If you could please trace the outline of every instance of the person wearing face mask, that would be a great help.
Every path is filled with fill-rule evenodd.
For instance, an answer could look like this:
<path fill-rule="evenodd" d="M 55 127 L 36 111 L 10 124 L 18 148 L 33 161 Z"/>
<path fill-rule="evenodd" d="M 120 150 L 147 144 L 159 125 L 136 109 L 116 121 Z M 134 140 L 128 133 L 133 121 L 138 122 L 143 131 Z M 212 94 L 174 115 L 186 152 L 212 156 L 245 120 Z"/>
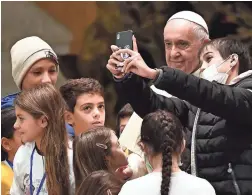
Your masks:
<path fill-rule="evenodd" d="M 174 113 L 180 120 L 185 128 L 185 133 L 191 137 L 190 143 L 187 147 L 191 151 L 189 157 L 191 162 L 185 170 L 194 175 L 208 180 L 213 186 L 217 195 L 252 195 L 252 130 L 252 66 L 248 48 L 243 45 L 240 41 L 227 38 L 220 38 L 212 41 L 203 46 L 199 53 L 200 61 L 202 66 L 200 70 L 202 78 L 198 78 L 178 70 L 167 67 L 163 67 L 160 69 L 152 69 L 147 66 L 141 57 L 137 52 L 127 49 L 119 50 L 118 53 L 122 53 L 126 52 L 132 56 L 125 61 L 124 69 L 125 73 L 130 73 L 129 77 L 121 82 L 116 82 L 116 89 L 119 96 L 123 95 L 131 105 L 136 113 L 143 117 L 147 114 L 158 109 L 163 109 Z M 179 98 L 167 98 L 154 94 L 148 85 L 141 77 L 147 78 L 151 80 L 149 84 L 153 84 L 158 88 L 164 90 Z"/>
<path fill-rule="evenodd" d="M 210 63 L 211 59 L 213 58 L 210 54 L 214 52 L 209 51 L 211 52 L 204 53 L 206 54 L 202 57 L 206 56 L 209 58 L 205 61 L 208 63 L 204 64 L 207 66 L 202 66 L 200 69 L 201 78 L 203 78 L 211 82 L 214 81 L 215 81 L 222 84 L 226 84 L 229 77 L 229 73 L 236 64 L 238 59 L 238 55 L 236 54 L 235 53 L 230 55 L 220 63 L 218 64 L 214 63 Z M 228 61 L 230 61 L 230 65 L 229 69 L 226 70 L 225 66 L 224 69 L 222 67 L 226 65 L 224 64 Z M 249 70 L 248 74 L 250 72 Z M 228 83 L 230 83 L 229 80 Z M 206 59 L 207 57 L 205 57 Z M 206 61 L 210 61 L 208 62 Z"/>

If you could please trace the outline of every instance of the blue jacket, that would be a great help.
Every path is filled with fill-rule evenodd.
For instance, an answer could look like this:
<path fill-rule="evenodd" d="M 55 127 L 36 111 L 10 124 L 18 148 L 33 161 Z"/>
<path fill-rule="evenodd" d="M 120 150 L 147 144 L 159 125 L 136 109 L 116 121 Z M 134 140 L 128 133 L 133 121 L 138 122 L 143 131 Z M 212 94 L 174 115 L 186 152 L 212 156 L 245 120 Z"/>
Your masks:
<path fill-rule="evenodd" d="M 16 97 L 19 93 L 13 93 L 15 94 L 11 94 L 2 98 L 1 99 L 1 110 L 5 109 L 6 108 L 14 106 L 14 101 Z M 74 137 L 74 131 L 72 127 L 68 124 L 66 122 L 66 128 L 69 136 Z"/>

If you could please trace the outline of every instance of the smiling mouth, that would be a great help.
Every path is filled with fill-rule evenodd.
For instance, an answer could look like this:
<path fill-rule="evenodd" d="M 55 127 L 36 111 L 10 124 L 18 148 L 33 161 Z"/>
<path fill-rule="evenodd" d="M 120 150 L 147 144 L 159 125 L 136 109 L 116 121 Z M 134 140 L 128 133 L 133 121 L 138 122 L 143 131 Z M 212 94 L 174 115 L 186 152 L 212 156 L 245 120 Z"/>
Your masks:
<path fill-rule="evenodd" d="M 179 64 L 183 64 L 185 62 L 181 61 L 181 62 L 170 61 L 170 63 Z"/>

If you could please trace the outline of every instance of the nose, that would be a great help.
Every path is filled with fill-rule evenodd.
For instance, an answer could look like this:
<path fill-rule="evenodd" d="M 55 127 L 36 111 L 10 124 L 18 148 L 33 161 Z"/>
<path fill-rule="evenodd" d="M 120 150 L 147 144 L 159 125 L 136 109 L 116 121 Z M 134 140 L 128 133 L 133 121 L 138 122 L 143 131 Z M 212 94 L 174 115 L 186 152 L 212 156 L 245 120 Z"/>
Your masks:
<path fill-rule="evenodd" d="M 13 126 L 16 131 L 19 127 L 17 120 L 16 120 Z"/>
<path fill-rule="evenodd" d="M 99 118 L 100 116 L 100 112 L 98 108 L 95 108 L 93 112 L 93 117 L 95 118 Z"/>
<path fill-rule="evenodd" d="M 52 83 L 52 81 L 49 74 L 47 73 L 49 72 L 45 72 L 42 77 L 42 83 Z"/>
<path fill-rule="evenodd" d="M 175 46 L 177 45 L 173 45 L 170 50 L 170 56 L 171 58 L 175 58 L 180 56 L 180 53 L 177 47 Z"/>

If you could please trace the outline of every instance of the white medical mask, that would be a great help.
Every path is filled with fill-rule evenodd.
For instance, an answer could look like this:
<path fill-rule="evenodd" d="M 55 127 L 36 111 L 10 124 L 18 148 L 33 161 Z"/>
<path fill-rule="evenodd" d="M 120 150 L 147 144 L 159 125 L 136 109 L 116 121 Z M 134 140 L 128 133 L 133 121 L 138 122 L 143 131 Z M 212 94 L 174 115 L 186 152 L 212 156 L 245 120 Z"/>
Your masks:
<path fill-rule="evenodd" d="M 205 69 L 201 74 L 201 78 L 203 78 L 211 82 L 214 81 L 219 82 L 217 83 L 225 84 L 229 76 L 229 74 L 228 74 L 230 70 L 231 70 L 233 66 L 232 65 L 228 71 L 224 73 L 218 72 L 218 69 L 217 68 L 221 66 L 224 62 L 228 60 L 232 55 L 231 55 L 221 63 L 218 65 L 214 64 Z"/>

